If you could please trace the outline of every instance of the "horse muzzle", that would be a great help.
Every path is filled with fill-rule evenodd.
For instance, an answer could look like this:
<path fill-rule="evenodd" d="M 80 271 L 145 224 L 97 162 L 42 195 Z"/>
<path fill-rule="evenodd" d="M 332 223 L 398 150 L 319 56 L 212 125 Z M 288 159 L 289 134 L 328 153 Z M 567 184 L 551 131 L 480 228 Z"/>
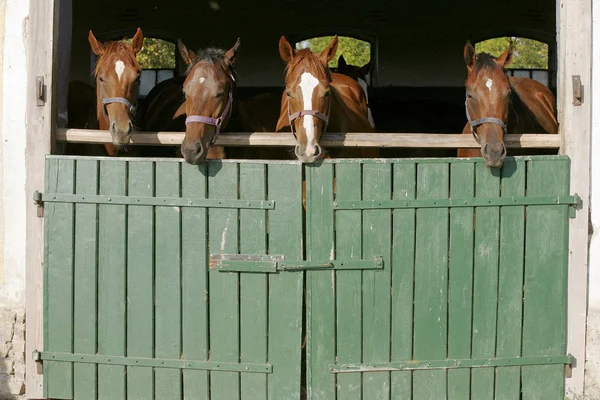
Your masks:
<path fill-rule="evenodd" d="M 319 158 L 322 153 L 321 145 L 317 144 L 313 147 L 308 146 L 302 149 L 298 144 L 295 148 L 295 154 L 298 160 L 304 163 L 313 163 Z"/>
<path fill-rule="evenodd" d="M 503 166 L 503 162 L 507 154 L 507 150 L 503 142 L 497 142 L 495 143 L 482 145 L 481 149 L 482 155 L 485 161 L 487 167 L 494 168 L 499 168 Z"/>

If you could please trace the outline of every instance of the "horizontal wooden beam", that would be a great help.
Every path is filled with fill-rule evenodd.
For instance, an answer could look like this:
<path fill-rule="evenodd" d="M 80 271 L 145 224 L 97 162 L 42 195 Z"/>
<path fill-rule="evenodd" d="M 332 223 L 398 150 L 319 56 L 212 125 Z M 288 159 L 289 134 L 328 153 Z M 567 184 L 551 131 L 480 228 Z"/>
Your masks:
<path fill-rule="evenodd" d="M 471 135 L 455 134 L 392 133 L 327 133 L 319 142 L 325 147 L 378 147 L 401 148 L 476 148 L 480 147 Z M 226 146 L 254 146 L 291 147 L 297 144 L 292 134 L 288 132 L 273 133 L 267 132 L 257 132 L 253 133 L 222 133 L 217 140 L 217 145 Z M 559 148 L 561 144 L 561 139 L 559 135 L 540 134 L 514 134 L 506 136 L 505 143 L 510 148 Z M 112 143 L 109 131 L 73 129 L 59 129 L 57 133 L 57 140 L 62 142 L 85 143 Z M 181 144 L 184 137 L 184 132 L 139 132 L 132 135 L 132 145 L 170 146 L 176 146 Z"/>

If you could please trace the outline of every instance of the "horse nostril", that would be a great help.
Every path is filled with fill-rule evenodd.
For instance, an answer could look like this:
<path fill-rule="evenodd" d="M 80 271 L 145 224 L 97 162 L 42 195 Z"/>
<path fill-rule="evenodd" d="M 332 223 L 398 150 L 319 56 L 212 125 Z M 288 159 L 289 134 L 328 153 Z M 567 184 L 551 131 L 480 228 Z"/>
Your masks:
<path fill-rule="evenodd" d="M 133 124 L 130 122 L 129 121 L 127 134 L 131 134 L 133 130 Z"/>
<path fill-rule="evenodd" d="M 316 150 L 316 151 L 314 155 L 315 157 L 319 157 L 321 155 L 322 149 L 320 145 L 318 144 L 315 146 Z"/>

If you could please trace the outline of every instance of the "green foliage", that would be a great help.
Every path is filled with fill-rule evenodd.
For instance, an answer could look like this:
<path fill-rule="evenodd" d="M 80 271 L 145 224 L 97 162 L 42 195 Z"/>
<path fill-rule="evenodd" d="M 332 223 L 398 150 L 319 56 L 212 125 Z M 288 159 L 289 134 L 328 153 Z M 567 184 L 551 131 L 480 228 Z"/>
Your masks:
<path fill-rule="evenodd" d="M 509 47 L 510 41 L 514 41 L 515 49 L 512 63 L 507 66 L 507 68 L 518 69 L 548 69 L 548 45 L 542 42 L 530 39 L 514 37 L 501 37 L 487 40 L 477 43 L 475 47 L 477 52 L 485 52 L 497 57 Z"/>
<path fill-rule="evenodd" d="M 330 68 L 337 67 L 339 55 L 343 55 L 348 64 L 360 67 L 367 64 L 371 58 L 371 46 L 369 42 L 350 37 L 338 36 L 338 47 L 336 55 L 329 63 Z M 333 39 L 334 36 L 323 36 L 309 39 L 296 43 L 296 48 L 299 49 L 309 47 L 313 53 L 319 53 L 329 45 Z"/>
<path fill-rule="evenodd" d="M 174 43 L 160 39 L 154 38 L 144 38 L 143 47 L 141 51 L 137 55 L 137 59 L 143 69 L 176 69 L 176 51 Z M 132 39 L 125 39 L 126 42 L 130 43 Z"/>

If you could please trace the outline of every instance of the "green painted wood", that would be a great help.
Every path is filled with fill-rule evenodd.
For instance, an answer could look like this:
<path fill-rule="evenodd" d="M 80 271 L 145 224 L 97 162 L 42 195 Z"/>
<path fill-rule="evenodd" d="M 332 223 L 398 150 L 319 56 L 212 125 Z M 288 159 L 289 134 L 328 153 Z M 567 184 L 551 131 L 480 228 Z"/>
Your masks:
<path fill-rule="evenodd" d="M 75 353 L 96 354 L 97 313 L 96 288 L 97 278 L 97 205 L 91 204 L 76 204 L 75 209 L 75 237 L 74 300 L 74 314 L 73 349 Z M 74 398 L 82 398 L 95 399 L 97 394 L 96 387 L 96 375 L 97 367 L 93 365 L 75 363 L 74 368 Z M 81 159 L 76 161 L 76 193 L 84 195 L 97 194 L 98 188 L 98 161 Z"/>
<path fill-rule="evenodd" d="M 335 398 L 335 377 L 327 372 L 328 365 L 335 360 L 335 272 L 329 271 L 307 271 L 306 307 L 307 311 L 306 321 L 307 325 L 307 367 L 311 372 L 311 380 L 308 389 L 308 396 L 312 399 L 330 399 Z M 306 215 L 307 221 L 307 260 L 332 260 L 336 258 L 334 247 L 333 190 L 334 173 L 332 164 L 323 164 L 318 166 L 308 164 L 305 169 L 307 192 L 306 197 L 307 211 Z"/>
<path fill-rule="evenodd" d="M 496 340 L 498 269 L 499 235 L 499 207 L 476 207 L 475 212 L 475 244 L 474 251 L 473 296 L 472 357 L 478 358 L 495 356 Z M 497 169 L 491 170 L 483 164 L 477 164 L 475 174 L 475 196 L 484 198 L 499 197 L 500 193 L 500 173 Z M 471 396 L 482 400 L 494 398 L 494 391 L 489 389 L 494 387 L 494 369 L 489 369 L 472 370 L 471 379 Z"/>
<path fill-rule="evenodd" d="M 240 360 L 244 363 L 267 363 L 267 314 L 268 310 L 267 285 L 268 277 L 264 274 L 250 274 L 240 274 Z M 266 254 L 267 239 L 266 228 L 266 211 L 258 210 L 240 210 L 240 252 L 247 254 Z M 240 164 L 239 178 L 240 186 L 240 199 L 265 199 L 267 195 L 266 190 L 266 166 L 258 164 Z M 242 399 L 267 399 L 267 375 L 242 373 L 240 385 Z"/>
<path fill-rule="evenodd" d="M 361 362 L 362 334 L 361 311 L 362 310 L 361 291 L 362 271 L 337 271 L 335 275 L 336 293 L 336 332 L 337 342 L 336 355 L 339 363 L 357 363 Z M 335 242 L 336 246 L 335 253 L 336 258 L 351 259 L 362 259 L 362 212 L 358 210 L 340 210 L 335 213 Z M 335 169 L 336 189 L 336 200 L 344 200 L 359 199 L 361 195 L 361 164 L 338 164 Z M 362 391 L 362 381 L 360 373 L 341 375 L 337 377 L 337 400 L 360 400 Z"/>
<path fill-rule="evenodd" d="M 525 212 L 524 207 L 502 207 L 500 211 L 500 246 L 498 296 L 498 323 L 496 357 L 515 357 L 521 355 L 522 313 L 523 299 L 523 276 L 525 237 Z M 521 160 L 507 159 L 504 163 L 502 171 L 502 197 L 525 196 L 525 182 L 526 162 Z M 495 386 L 495 400 L 518 400 L 520 395 L 520 367 L 503 367 L 496 369 Z"/>
<path fill-rule="evenodd" d="M 45 285 L 46 283 L 44 330 L 44 346 L 54 351 L 72 352 L 73 348 L 73 296 L 74 274 L 73 267 L 74 204 L 51 204 L 45 211 L 47 229 L 45 233 L 47 240 L 45 259 Z M 73 364 L 49 362 L 44 365 L 45 391 L 45 397 L 60 399 L 69 399 L 73 397 Z M 67 193 L 75 193 L 75 160 L 49 160 L 47 164 L 48 174 L 46 181 L 46 190 Z"/>
<path fill-rule="evenodd" d="M 155 342 L 155 358 L 176 358 L 181 356 L 181 254 L 180 250 L 181 240 L 180 219 L 181 211 L 180 207 L 161 206 L 155 208 L 155 250 L 154 254 L 155 264 L 155 304 L 154 308 L 155 320 L 154 330 Z M 162 197 L 178 197 L 180 190 L 180 163 L 156 163 L 155 170 L 155 195 Z M 173 398 L 173 394 L 177 392 L 177 399 L 181 393 L 182 381 L 181 372 L 176 370 L 155 369 L 154 377 L 155 393 L 155 398 Z"/>
<path fill-rule="evenodd" d="M 374 271 L 363 271 L 362 275 L 363 337 L 363 362 L 374 362 L 389 361 L 390 353 L 390 317 L 391 301 L 390 297 L 391 269 L 388 265 L 384 270 Z M 391 234 L 390 229 L 391 221 L 391 210 L 363 210 L 363 257 L 383 256 L 384 260 L 389 260 L 390 256 Z M 392 166 L 388 163 L 363 165 L 362 187 L 363 195 L 363 200 L 380 199 L 390 199 L 392 194 L 391 186 L 392 182 Z M 390 394 L 390 374 L 387 372 L 363 373 L 363 398 L 376 399 L 388 399 Z"/>
<path fill-rule="evenodd" d="M 526 212 L 526 235 L 523 320 L 522 355 L 564 354 L 566 350 L 566 307 L 568 220 L 567 206 L 528 206 Z M 564 194 L 568 193 L 568 183 L 569 169 L 567 160 L 528 161 L 527 170 L 527 188 L 526 195 L 531 196 L 542 195 L 550 192 Z M 559 365 L 522 368 L 522 386 L 523 398 L 551 400 L 564 398 L 564 367 Z"/>
<path fill-rule="evenodd" d="M 391 265 L 392 272 L 391 291 L 392 312 L 391 317 L 391 362 L 412 358 L 413 348 L 413 309 L 412 305 L 414 296 L 413 288 L 415 261 L 415 210 L 392 210 L 393 222 L 392 227 L 393 233 Z M 410 200 L 416 197 L 416 164 L 393 164 L 393 200 Z M 412 391 L 412 372 L 391 372 L 391 398 L 410 399 Z"/>
<path fill-rule="evenodd" d="M 268 399 L 300 399 L 301 381 L 302 310 L 303 296 L 303 272 L 268 274 L 269 314 L 268 361 L 273 367 L 273 374 L 268 376 Z M 267 165 L 268 187 L 268 198 L 276 202 L 277 208 L 268 211 L 268 249 L 270 254 L 282 254 L 297 260 L 302 258 L 302 225 L 303 212 L 302 205 L 302 164 L 298 163 Z"/>
<path fill-rule="evenodd" d="M 154 244 L 154 206 L 129 206 L 127 216 L 127 327 L 127 355 L 135 357 L 153 357 L 153 350 L 154 346 L 152 333 L 154 328 L 154 283 L 153 266 Z M 128 195 L 135 196 L 152 196 L 154 192 L 154 162 L 130 162 L 128 170 Z M 132 399 L 152 399 L 154 390 L 153 369 L 148 367 L 131 367 L 127 368 L 127 398 Z"/>
<path fill-rule="evenodd" d="M 449 279 L 448 324 L 448 358 L 469 358 L 471 354 L 471 337 L 473 278 L 474 212 L 473 208 L 450 209 Z M 451 164 L 450 193 L 452 198 L 457 200 L 474 198 L 475 192 L 475 164 Z M 448 371 L 448 400 L 470 399 L 470 370 L 465 370 Z"/>
<path fill-rule="evenodd" d="M 208 247 L 207 236 L 207 209 L 184 208 L 180 210 L 182 217 L 181 223 L 182 227 L 181 237 L 182 245 L 181 251 L 182 259 L 182 341 L 184 358 L 194 360 L 207 360 L 209 347 L 208 328 L 208 283 L 207 268 L 208 262 L 207 251 Z M 207 165 L 195 166 L 182 162 L 181 171 L 181 191 L 183 197 L 205 198 L 207 194 Z M 185 400 L 204 400 L 209 399 L 209 373 L 205 371 L 183 371 L 183 396 Z"/>
<path fill-rule="evenodd" d="M 448 238 L 449 224 L 448 209 L 417 209 L 416 222 L 416 252 L 415 257 L 414 342 L 413 359 L 438 359 L 447 357 L 447 297 L 448 275 Z M 449 165 L 441 163 L 424 163 L 417 164 L 417 198 L 447 198 L 449 193 Z M 413 376 L 413 399 L 431 399 L 444 398 L 446 394 L 446 371 L 414 371 Z"/>
<path fill-rule="evenodd" d="M 126 267 L 126 231 L 127 215 L 126 206 L 120 205 L 103 205 L 98 205 L 99 211 L 98 244 L 98 352 L 103 355 L 124 356 L 126 349 L 126 286 L 127 282 Z M 126 370 L 124 366 L 98 365 L 98 400 L 117 400 L 126 398 Z M 100 163 L 99 195 L 126 195 L 127 163 L 119 160 L 107 160 Z"/>
<path fill-rule="evenodd" d="M 239 304 L 239 273 L 220 273 L 212 270 L 209 274 L 210 340 L 210 356 L 211 360 L 222 362 L 239 362 L 240 325 Z M 209 242 L 211 254 L 228 253 L 238 253 L 238 210 L 209 209 Z M 209 163 L 208 168 L 210 178 L 208 182 L 208 193 L 210 199 L 238 199 L 238 164 L 228 164 L 215 161 Z M 240 374 L 232 372 L 210 372 L 210 379 L 211 399 L 229 399 L 234 400 L 240 398 Z"/>

